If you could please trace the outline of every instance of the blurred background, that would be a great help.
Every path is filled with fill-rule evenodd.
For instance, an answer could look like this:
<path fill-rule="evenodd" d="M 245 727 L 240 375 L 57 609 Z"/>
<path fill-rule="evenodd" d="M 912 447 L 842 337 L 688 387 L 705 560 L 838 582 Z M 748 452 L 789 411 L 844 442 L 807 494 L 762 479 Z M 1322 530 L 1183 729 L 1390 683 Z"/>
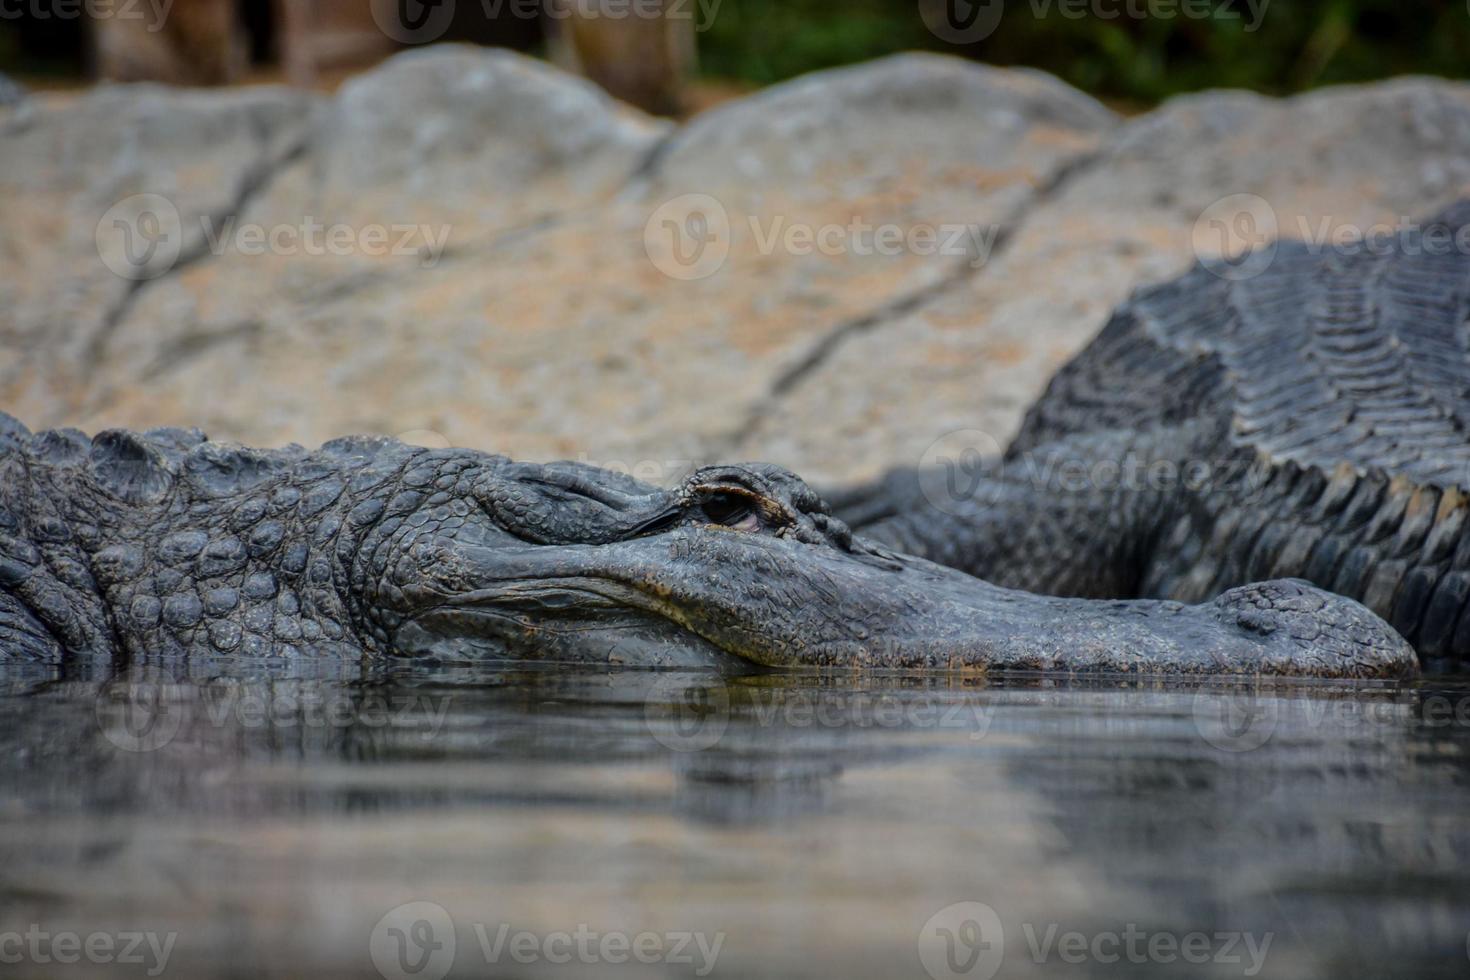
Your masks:
<path fill-rule="evenodd" d="M 1409 7 L 1393 0 L 1327 0 L 1273 4 L 1268 0 L 1178 0 L 1149 4 L 1153 17 L 1128 12 L 1144 0 L 1023 0 L 1035 16 L 1000 17 L 1003 0 L 732 0 L 233 0 L 80 0 L 69 3 L 0 0 L 0 68 L 34 88 L 70 87 L 98 77 L 200 84 L 281 80 L 323 88 L 405 46 L 443 40 L 502 46 L 537 54 L 589 75 L 626 100 L 660 114 L 683 115 L 733 94 L 809 72 L 908 50 L 941 50 L 997 65 L 1022 65 L 1045 69 L 1124 112 L 1147 107 L 1173 94 L 1207 88 L 1240 87 L 1280 96 L 1320 86 L 1417 73 L 1463 78 L 1470 70 L 1470 21 L 1465 0 L 1420 0 Z M 587 16 L 601 4 L 612 10 L 635 3 L 667 11 L 667 18 Z M 1208 8 L 1209 16 L 1185 14 L 1184 7 Z"/>

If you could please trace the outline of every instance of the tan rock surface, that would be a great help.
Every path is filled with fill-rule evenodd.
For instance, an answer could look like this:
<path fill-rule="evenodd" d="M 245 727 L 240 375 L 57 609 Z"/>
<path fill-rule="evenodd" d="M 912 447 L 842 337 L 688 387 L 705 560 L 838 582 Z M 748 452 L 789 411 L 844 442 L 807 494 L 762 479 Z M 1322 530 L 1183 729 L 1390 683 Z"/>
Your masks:
<path fill-rule="evenodd" d="M 125 315 L 138 281 L 120 276 L 110 266 L 128 267 L 117 249 L 131 244 L 140 260 L 150 240 L 159 242 L 149 263 L 138 262 L 138 271 L 146 275 L 173 258 L 182 266 L 203 249 L 201 218 L 230 214 L 281 161 L 300 148 L 306 138 L 312 98 L 283 88 L 258 88 L 229 92 L 200 92 L 141 85 L 101 87 L 83 99 L 35 95 L 0 112 L 0 404 L 22 416 L 46 424 L 69 419 L 72 408 L 104 367 L 97 355 L 107 335 Z M 146 228 L 136 221 L 163 200 L 177 217 Z M 124 221 L 140 236 L 128 243 L 111 222 Z"/>
<path fill-rule="evenodd" d="M 146 282 L 109 335 L 90 384 L 37 397 L 19 391 L 7 401 L 30 424 L 147 425 L 187 421 L 220 436 L 260 443 L 316 442 L 344 431 L 434 431 L 454 443 L 498 448 L 526 456 L 570 456 L 633 465 L 660 479 L 740 433 L 776 383 L 845 323 L 906 302 L 969 266 L 981 246 L 962 232 L 1005 228 L 1054 174 L 1091 149 L 1115 120 L 1104 108 L 1049 78 L 925 56 L 903 57 L 804 79 L 708 114 L 661 144 L 659 127 L 544 66 L 506 53 L 451 49 L 400 58 L 353 83 L 319 113 L 310 145 L 243 209 L 237 228 L 345 224 L 353 234 L 375 225 L 449 230 L 443 258 L 426 262 L 422 249 L 403 255 L 246 254 L 234 245 Z M 661 244 L 688 229 L 679 201 L 690 193 L 722 212 L 707 277 L 693 279 Z M 900 237 L 933 226 L 934 241 L 882 245 L 870 237 L 884 226 Z M 816 237 L 809 246 L 782 237 L 793 229 Z"/>
<path fill-rule="evenodd" d="M 1254 218 L 1256 235 L 1285 237 L 1319 239 L 1323 228 L 1356 229 L 1421 217 L 1470 191 L 1470 86 L 1430 80 L 1402 80 L 1369 87 L 1331 89 L 1283 101 L 1236 93 L 1210 93 L 1178 99 L 1119 128 L 1102 150 L 1027 214 L 1021 228 L 991 263 L 913 312 L 851 337 L 765 413 L 732 453 L 799 465 L 815 481 L 867 477 L 891 465 L 917 465 L 930 453 L 1003 446 L 1055 369 L 1100 329 L 1112 308 L 1138 286 L 1177 275 L 1200 256 L 1214 255 L 1211 218 Z"/>
<path fill-rule="evenodd" d="M 505 52 L 443 47 L 399 56 L 323 101 L 266 88 L 206 95 L 156 89 L 99 91 L 67 104 L 23 105 L 0 115 L 0 254 L 1 404 L 33 426 L 200 425 L 214 436 L 267 445 L 371 430 L 543 458 L 564 456 L 632 468 L 647 479 L 670 480 L 695 460 L 766 457 L 828 482 L 919 462 L 938 437 L 963 429 L 1001 444 L 1056 366 L 1090 337 L 1134 286 L 1169 276 L 1212 248 L 1213 218 L 1226 219 L 1227 249 L 1275 228 L 1288 237 L 1420 215 L 1470 189 L 1470 86 L 1411 79 L 1279 100 L 1228 92 L 1185 97 L 1127 123 L 1049 76 L 915 54 L 805 77 L 719 107 L 674 130 L 541 63 Z M 100 261 L 98 225 L 114 202 L 142 191 L 164 196 L 181 215 L 184 260 L 135 286 Z M 1257 200 L 1266 210 L 1258 228 L 1237 225 L 1239 203 Z"/>

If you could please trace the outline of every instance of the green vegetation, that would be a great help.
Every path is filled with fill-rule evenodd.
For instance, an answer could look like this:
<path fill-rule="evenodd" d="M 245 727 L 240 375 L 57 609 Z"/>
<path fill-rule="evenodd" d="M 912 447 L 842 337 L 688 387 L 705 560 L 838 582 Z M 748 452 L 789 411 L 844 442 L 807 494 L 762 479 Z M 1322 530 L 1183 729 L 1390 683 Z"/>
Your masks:
<path fill-rule="evenodd" d="M 1465 0 L 1266 0 L 987 0 L 1005 5 L 993 34 L 972 44 L 954 45 L 929 32 L 920 13 L 920 3 L 942 17 L 943 4 L 960 0 L 724 0 L 700 40 L 701 65 L 705 74 L 765 84 L 815 69 L 861 61 L 902 50 L 920 48 L 954 53 L 996 64 L 1027 65 L 1046 70 L 1097 96 L 1148 104 L 1177 93 L 1212 87 L 1242 87 L 1279 95 L 1325 84 L 1370 80 L 1398 74 L 1423 73 L 1459 77 L 1470 75 L 1470 4 Z"/>

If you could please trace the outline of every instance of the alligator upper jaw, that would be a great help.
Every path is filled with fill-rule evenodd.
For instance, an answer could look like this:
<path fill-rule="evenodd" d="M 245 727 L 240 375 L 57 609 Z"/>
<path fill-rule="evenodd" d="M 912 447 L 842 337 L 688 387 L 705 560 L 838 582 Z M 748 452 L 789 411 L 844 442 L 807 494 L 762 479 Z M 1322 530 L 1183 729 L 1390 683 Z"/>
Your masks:
<path fill-rule="evenodd" d="M 456 549 L 457 586 L 405 622 L 393 639 L 397 653 L 427 653 L 483 659 L 500 657 L 656 666 L 723 666 L 734 657 L 760 665 L 965 670 L 994 668 L 1101 672 L 1272 674 L 1298 676 L 1406 676 L 1417 667 L 1412 652 L 1390 628 L 1355 603 L 1298 584 L 1251 594 L 1248 609 L 1237 594 L 1193 607 L 1170 602 L 1102 602 L 1044 597 L 999 588 L 954 570 L 910 557 L 871 555 L 721 527 L 685 526 L 663 533 L 603 544 L 504 548 L 464 545 Z"/>

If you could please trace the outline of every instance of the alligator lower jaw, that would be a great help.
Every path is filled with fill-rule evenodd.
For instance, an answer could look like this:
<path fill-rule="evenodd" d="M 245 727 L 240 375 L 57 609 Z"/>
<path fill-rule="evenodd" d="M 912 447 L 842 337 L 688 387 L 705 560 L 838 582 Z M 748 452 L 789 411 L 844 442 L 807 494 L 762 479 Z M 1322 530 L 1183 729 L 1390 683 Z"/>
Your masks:
<path fill-rule="evenodd" d="M 534 662 L 659 669 L 688 668 L 731 670 L 750 669 L 752 663 L 713 644 L 673 622 L 656 617 L 639 616 L 633 621 L 618 621 L 611 605 L 598 610 L 608 617 L 599 621 L 592 609 L 579 610 L 588 618 L 529 617 L 494 605 L 455 604 L 437 607 L 403 623 L 394 634 L 391 651 L 396 655 L 452 662 Z"/>

